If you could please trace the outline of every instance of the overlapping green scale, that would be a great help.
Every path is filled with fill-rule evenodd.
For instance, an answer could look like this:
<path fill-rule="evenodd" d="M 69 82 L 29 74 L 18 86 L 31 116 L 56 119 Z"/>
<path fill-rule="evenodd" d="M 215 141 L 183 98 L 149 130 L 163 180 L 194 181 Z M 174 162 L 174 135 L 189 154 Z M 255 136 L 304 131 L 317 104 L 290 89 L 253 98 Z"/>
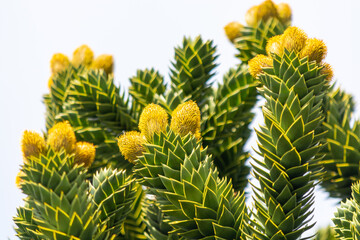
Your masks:
<path fill-rule="evenodd" d="M 358 182 L 353 184 L 352 189 L 352 197 L 341 203 L 340 207 L 337 208 L 337 212 L 335 212 L 335 218 L 332 219 L 335 225 L 334 228 L 337 234 L 336 237 L 341 240 L 360 240 L 360 183 Z"/>
<path fill-rule="evenodd" d="M 86 171 L 82 166 L 74 165 L 74 161 L 73 156 L 66 155 L 65 152 L 55 153 L 50 149 L 47 155 L 42 155 L 38 158 L 32 157 L 24 164 L 22 170 L 25 174 L 21 187 L 22 191 L 29 196 L 26 198 L 27 208 L 33 211 L 32 218 L 27 210 L 19 212 L 22 216 L 26 216 L 26 220 L 30 225 L 34 222 L 37 226 L 36 233 L 40 239 L 108 239 L 104 233 L 104 229 L 98 225 L 99 215 L 91 202 L 88 191 L 88 183 L 85 181 L 86 177 Z M 23 224 L 18 227 L 23 227 Z"/>
<path fill-rule="evenodd" d="M 235 40 L 235 48 L 240 52 L 235 56 L 242 61 L 242 63 L 247 63 L 251 59 L 257 55 L 262 54 L 266 55 L 266 46 L 267 42 L 271 37 L 282 34 L 288 26 L 285 25 L 276 18 L 271 18 L 266 21 L 260 20 L 257 26 L 253 27 L 249 26 L 246 26 L 242 29 L 241 34 L 242 36 L 236 39 Z"/>
<path fill-rule="evenodd" d="M 84 66 L 80 66 L 76 68 L 70 64 L 64 71 L 60 72 L 55 75 L 51 77 L 52 84 L 51 84 L 49 93 L 43 96 L 44 100 L 43 101 L 46 107 L 46 129 L 49 130 L 56 122 L 56 116 L 63 111 L 63 105 L 67 97 L 67 93 L 70 87 L 72 80 L 77 78 L 79 74 L 82 74 L 85 70 Z"/>
<path fill-rule="evenodd" d="M 294 52 L 289 53 L 286 49 L 283 56 L 273 55 L 273 67 L 263 69 L 264 73 L 260 75 L 259 79 L 263 85 L 258 90 L 266 100 L 262 110 L 264 116 L 265 124 L 257 130 L 259 159 L 255 158 L 252 164 L 254 169 L 253 174 L 258 181 L 259 185 L 252 184 L 255 195 L 255 218 L 252 226 L 251 224 L 253 238 L 262 240 L 277 239 L 289 240 L 294 239 L 301 239 L 302 233 L 314 226 L 311 222 L 313 209 L 315 180 L 318 175 L 312 171 L 312 164 L 319 161 L 318 153 L 322 146 L 320 141 L 324 136 L 324 132 L 317 131 L 323 122 L 322 103 L 328 87 L 326 76 L 321 74 L 322 67 L 313 62 L 309 62 L 307 58 L 300 59 Z"/>
<path fill-rule="evenodd" d="M 110 236 L 117 236 L 113 239 L 120 239 L 122 227 L 126 217 L 130 214 L 133 206 L 136 194 L 136 185 L 134 180 L 131 175 L 126 174 L 126 171 L 122 170 L 113 170 L 110 168 L 104 168 L 93 176 L 92 185 L 90 185 L 90 191 L 93 203 L 96 209 L 100 214 L 99 218 L 100 224 L 106 226 L 105 232 Z"/>
<path fill-rule="evenodd" d="M 130 79 L 131 84 L 129 88 L 129 93 L 133 98 L 133 104 L 135 107 L 137 112 L 141 112 L 144 107 L 150 103 L 156 103 L 157 95 L 162 96 L 165 91 L 164 78 L 158 72 L 153 69 L 146 69 L 144 70 L 138 70 L 135 76 Z"/>
<path fill-rule="evenodd" d="M 147 228 L 146 235 L 147 239 L 152 240 L 178 240 L 179 238 L 177 234 L 175 233 L 170 233 L 173 229 L 169 224 L 169 217 L 164 214 L 161 210 L 159 205 L 160 204 L 155 201 L 155 199 L 154 195 L 150 197 L 154 199 L 146 199 L 143 205 L 144 210 L 145 214 L 145 221 Z"/>
<path fill-rule="evenodd" d="M 219 85 L 215 93 L 214 101 L 210 101 L 209 105 L 208 116 L 202 116 L 202 135 L 204 145 L 208 147 L 213 156 L 214 162 L 221 176 L 225 176 L 231 179 L 235 190 L 243 191 L 248 181 L 249 167 L 244 164 L 248 158 L 248 154 L 243 148 L 251 133 L 249 126 L 253 119 L 254 115 L 251 111 L 256 103 L 257 99 L 257 94 L 256 87 L 259 83 L 249 73 L 247 67 L 243 65 L 235 69 L 231 69 L 228 73 L 224 75 L 223 83 Z"/>
<path fill-rule="evenodd" d="M 66 100 L 63 104 L 63 111 L 56 116 L 56 121 L 68 120 L 74 129 L 78 141 L 86 141 L 96 144 L 96 157 L 94 162 L 88 171 L 94 173 L 102 167 L 110 166 L 125 169 L 129 169 L 133 166 L 122 157 L 118 150 L 115 138 L 125 130 L 130 130 L 136 127 L 135 120 L 126 100 L 123 95 L 120 95 L 119 90 L 114 84 L 112 75 L 108 75 L 102 71 L 97 71 L 89 70 L 81 75 L 72 80 L 71 84 L 66 94 Z"/>
<path fill-rule="evenodd" d="M 146 194 L 141 185 L 136 183 L 135 191 L 135 197 L 132 209 L 125 220 L 123 226 L 122 235 L 124 240 L 138 240 L 147 239 L 145 235 L 146 224 L 143 220 L 145 214 L 143 208 L 144 203 Z"/>
<path fill-rule="evenodd" d="M 146 145 L 146 151 L 143 156 L 138 159 L 135 172 L 139 175 L 142 183 L 150 188 L 150 192 L 156 195 L 159 204 L 162 212 L 169 217 L 169 224 L 175 229 L 169 233 L 177 233 L 181 239 L 237 239 L 240 237 L 245 211 L 244 195 L 239 193 L 235 194 L 231 182 L 224 179 L 219 179 L 217 170 L 213 166 L 210 156 L 206 155 L 206 149 L 203 149 L 200 143 L 190 134 L 182 138 L 169 130 L 167 134 L 162 133 L 154 136 L 154 141 Z"/>
<path fill-rule="evenodd" d="M 33 217 L 33 210 L 28 207 L 29 206 L 25 206 L 23 207 L 19 207 L 17 210 L 17 215 L 13 219 L 17 227 L 15 229 L 16 232 L 18 237 L 23 240 L 41 240 L 41 234 L 39 234 L 37 225 L 34 220 Z"/>
<path fill-rule="evenodd" d="M 216 52 L 216 47 L 214 46 L 212 41 L 203 41 L 201 37 L 199 36 L 194 39 L 188 38 L 184 38 L 181 46 L 175 48 L 175 61 L 172 63 L 173 67 L 170 74 L 171 82 L 171 88 L 167 95 L 173 96 L 168 99 L 167 105 L 171 107 L 171 111 L 178 106 L 173 105 L 174 97 L 182 97 L 190 99 L 197 102 L 201 109 L 205 105 L 210 86 L 210 78 L 214 75 L 213 71 L 216 66 L 215 61 L 217 57 Z M 183 96 L 178 94 L 179 91 L 182 91 Z"/>
<path fill-rule="evenodd" d="M 351 197 L 351 185 L 360 179 L 360 122 L 352 119 L 353 108 L 354 104 L 351 95 L 345 93 L 339 89 L 337 89 L 329 93 L 328 98 L 328 107 L 329 109 L 326 116 L 326 122 L 324 122 L 324 126 L 328 133 L 327 134 L 326 139 L 328 144 L 326 149 L 324 150 L 325 156 L 319 163 L 324 169 L 323 180 L 321 184 L 327 192 L 329 192 L 330 196 L 340 198 L 343 200 Z"/>
<path fill-rule="evenodd" d="M 77 79 L 73 80 L 67 95 L 67 99 L 63 107 L 65 111 L 69 110 L 76 111 L 80 117 L 85 117 L 93 121 L 99 121 L 106 132 L 107 130 L 117 134 L 121 133 L 124 130 L 133 128 L 136 124 L 136 120 L 131 115 L 128 105 L 128 101 L 124 96 L 124 94 L 120 95 L 120 89 L 114 84 L 112 75 L 108 75 L 103 71 L 98 71 L 90 70 L 84 74 L 80 75 Z"/>

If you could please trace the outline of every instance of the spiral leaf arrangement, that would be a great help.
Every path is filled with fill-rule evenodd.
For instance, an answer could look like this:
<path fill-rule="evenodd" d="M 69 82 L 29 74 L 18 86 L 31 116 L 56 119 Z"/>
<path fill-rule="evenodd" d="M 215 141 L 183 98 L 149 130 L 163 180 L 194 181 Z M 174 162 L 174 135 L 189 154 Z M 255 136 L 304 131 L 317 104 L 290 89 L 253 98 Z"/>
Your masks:
<path fill-rule="evenodd" d="M 145 147 L 143 154 L 136 162 L 135 172 L 140 178 L 142 184 L 149 187 L 150 193 L 154 194 L 161 210 L 167 216 L 169 225 L 174 229 L 168 233 L 175 233 L 179 236 L 186 239 L 200 239 L 208 237 L 227 239 L 235 239 L 241 237 L 242 221 L 245 212 L 244 195 L 234 193 L 231 182 L 218 178 L 218 173 L 214 168 L 210 157 L 202 147 L 201 142 L 197 140 L 196 135 L 199 129 L 200 121 L 198 106 L 193 102 L 186 102 L 175 109 L 169 129 L 166 122 L 156 114 L 145 109 L 141 116 L 139 125 L 152 124 L 156 121 L 159 126 L 158 131 L 150 131 L 153 135 L 149 141 L 143 143 Z M 129 140 L 128 145 L 132 147 L 133 142 Z M 188 132 L 179 130 L 188 128 Z M 148 133 L 142 131 L 141 134 L 148 135 Z M 148 108 L 154 108 L 150 104 Z M 123 144 L 126 141 L 118 141 Z M 136 145 L 132 149 L 136 151 Z"/>
<path fill-rule="evenodd" d="M 158 240 L 212 239 L 225 240 L 289 240 L 310 239 L 302 234 L 314 226 L 312 219 L 315 186 L 318 182 L 334 197 L 349 198 L 352 184 L 352 197 L 341 204 L 334 218 L 336 237 L 340 239 L 359 239 L 359 168 L 360 130 L 358 121 L 352 119 L 354 106 L 351 95 L 329 86 L 333 75 L 331 66 L 323 61 L 328 50 L 322 40 L 310 38 L 299 28 L 290 27 L 291 11 L 287 4 L 275 4 L 270 0 L 250 8 L 246 15 L 247 27 L 235 21 L 227 25 L 225 31 L 229 39 L 239 51 L 237 57 L 242 61 L 225 74 L 222 82 L 214 86 L 214 69 L 218 65 L 216 47 L 212 41 L 205 41 L 199 36 L 195 38 L 185 37 L 181 45 L 175 48 L 175 54 L 170 71 L 170 83 L 166 85 L 163 75 L 153 68 L 138 71 L 130 80 L 129 95 L 114 83 L 113 56 L 105 54 L 95 57 L 89 46 L 83 45 L 75 50 L 71 59 L 58 52 L 50 61 L 51 75 L 48 84 L 50 92 L 43 97 L 46 108 L 46 132 L 44 136 L 31 131 L 25 131 L 22 140 L 23 164 L 15 182 L 26 195 L 24 206 L 18 208 L 14 221 L 19 239 L 41 239 Z M 249 155 L 244 147 L 251 134 L 250 125 L 254 118 L 253 110 L 260 95 L 266 102 L 262 109 L 265 123 L 257 130 L 258 146 L 250 166 L 245 165 Z M 252 208 L 245 206 L 245 193 L 250 167 L 255 180 L 252 184 L 254 204 Z M 315 239 L 334 239 L 334 232 L 329 228 L 318 231 Z"/>
<path fill-rule="evenodd" d="M 322 114 L 322 102 L 328 86 L 327 75 L 321 72 L 323 66 L 315 61 L 309 61 L 309 56 L 301 57 L 302 52 L 306 47 L 307 37 L 303 31 L 294 27 L 290 27 L 278 38 L 278 49 L 274 49 L 270 56 L 259 55 L 249 62 L 251 72 L 262 84 L 259 91 L 266 101 L 262 109 L 266 125 L 261 126 L 257 133 L 260 158 L 254 158 L 253 168 L 254 177 L 258 180 L 259 186 L 253 184 L 253 189 L 255 193 L 255 208 L 254 219 L 251 225 L 252 235 L 255 239 L 299 239 L 303 232 L 313 227 L 310 223 L 314 198 L 313 194 L 316 177 L 316 173 L 312 171 L 311 165 L 319 160 L 317 154 L 322 147 L 320 141 L 323 137 L 323 132 L 317 134 L 317 130 L 321 125 L 324 118 Z M 298 47 L 303 42 L 303 48 Z M 267 44 L 274 44 L 272 41 Z"/>
<path fill-rule="evenodd" d="M 337 89 L 329 93 L 328 97 L 329 101 L 329 108 L 324 125 L 327 131 L 327 148 L 324 152 L 326 156 L 318 163 L 325 169 L 323 178 L 322 185 L 330 194 L 330 196 L 340 198 L 344 200 L 351 197 L 351 185 L 360 179 L 359 167 L 360 157 L 360 121 L 353 121 L 352 116 L 354 103 L 353 103 L 351 95 L 347 94 L 339 89 Z"/>

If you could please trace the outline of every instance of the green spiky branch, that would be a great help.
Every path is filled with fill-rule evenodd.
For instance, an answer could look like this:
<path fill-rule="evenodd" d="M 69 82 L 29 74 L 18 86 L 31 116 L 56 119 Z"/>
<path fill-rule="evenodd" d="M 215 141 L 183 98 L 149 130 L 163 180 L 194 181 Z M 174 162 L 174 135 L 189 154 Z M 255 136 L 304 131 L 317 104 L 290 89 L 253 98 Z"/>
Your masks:
<path fill-rule="evenodd" d="M 47 107 L 48 123 L 48 129 L 57 121 L 68 120 L 74 128 L 78 140 L 96 143 L 96 159 L 88 171 L 88 178 L 92 178 L 92 174 L 104 167 L 108 167 L 124 169 L 129 169 L 133 165 L 124 160 L 119 152 L 116 144 L 115 137 L 124 130 L 131 130 L 137 128 L 134 124 L 145 104 L 154 101 L 163 102 L 162 97 L 164 88 L 163 79 L 155 70 L 139 71 L 135 77 L 131 78 L 132 86 L 129 92 L 133 99 L 132 105 L 119 93 L 119 89 L 114 86 L 112 75 L 107 75 L 101 72 L 94 71 L 83 66 L 76 68 L 70 65 L 64 73 L 54 76 L 50 94 L 43 97 Z M 215 48 L 210 40 L 205 42 L 199 37 L 194 40 L 185 39 L 182 47 L 176 49 L 174 66 L 171 79 L 175 82 L 165 96 L 168 100 L 173 96 L 184 96 L 174 101 L 169 105 L 165 104 L 170 111 L 185 100 L 195 96 L 199 99 L 210 99 L 213 91 L 210 87 L 211 72 L 215 66 Z M 238 115 L 243 110 L 248 109 L 244 114 L 242 125 L 245 129 L 251 115 L 249 107 L 253 101 L 251 97 L 254 87 L 248 74 L 244 79 L 245 69 L 239 76 L 229 77 L 229 82 L 224 84 L 218 98 L 223 97 L 228 100 L 222 102 L 222 107 L 215 109 L 214 114 L 224 117 L 223 112 L 234 106 L 232 113 L 226 113 L 226 117 Z M 235 142 L 231 142 L 231 135 L 236 135 L 228 130 L 235 125 L 227 122 L 227 127 L 215 132 L 224 138 L 229 146 L 227 150 L 223 140 L 224 151 L 229 151 L 225 156 L 228 163 L 234 161 L 239 171 L 232 169 L 232 173 L 225 172 L 223 173 L 238 182 L 235 177 L 242 179 L 240 190 L 245 186 L 248 172 L 244 166 L 247 155 L 241 152 L 241 147 L 245 143 L 248 132 L 244 131 L 244 136 Z M 138 219 L 130 219 L 124 223 L 134 224 L 138 223 L 144 227 L 138 214 Z M 193 90 L 181 83 L 184 79 L 192 86 Z M 241 108 L 233 105 L 239 101 L 243 103 Z M 213 129 L 217 127 L 208 123 L 207 128 Z M 220 172 L 226 164 L 219 166 Z M 234 98 L 240 98 L 234 102 Z M 141 227 L 135 231 L 141 231 Z M 251 103 L 246 103 L 247 99 Z"/>
<path fill-rule="evenodd" d="M 107 166 L 118 167 L 122 169 L 127 169 L 131 167 L 131 164 L 124 160 L 119 153 L 115 138 L 119 134 L 124 130 L 128 130 L 136 127 L 133 115 L 128 105 L 128 101 L 114 84 L 112 75 L 108 75 L 101 71 L 88 70 L 81 66 L 75 69 L 71 64 L 65 71 L 53 77 L 50 94 L 44 96 L 44 101 L 47 105 L 47 128 L 51 127 L 56 121 L 68 120 L 75 130 L 77 140 L 90 142 L 97 145 L 97 155 L 94 163 L 88 171 L 94 173 L 101 168 Z"/>
<path fill-rule="evenodd" d="M 143 189 L 141 185 L 137 183 L 136 185 L 136 189 L 134 190 L 136 193 L 133 205 L 131 211 L 125 220 L 123 225 L 122 234 L 123 238 L 121 239 L 130 240 L 138 240 L 147 239 L 145 235 L 145 233 L 146 225 L 144 221 L 145 215 L 146 214 L 143 208 L 144 203 L 146 195 L 146 193 Z"/>
<path fill-rule="evenodd" d="M 26 200 L 29 207 L 33 212 L 33 217 L 30 221 L 34 221 L 37 226 L 36 233 L 39 239 L 47 238 L 54 239 L 69 239 L 73 237 L 80 239 L 100 239 L 103 234 L 103 229 L 99 228 L 97 224 L 99 214 L 95 211 L 91 203 L 87 192 L 86 171 L 82 166 L 74 165 L 73 157 L 68 156 L 63 152 L 59 154 L 50 150 L 46 156 L 42 155 L 38 158 L 33 157 L 24 166 L 22 170 L 25 174 L 24 181 L 21 186 L 22 191 L 29 197 Z"/>
<path fill-rule="evenodd" d="M 171 87 L 169 92 L 166 97 L 167 105 L 170 110 L 174 110 L 180 102 L 184 102 L 189 99 L 196 101 L 201 109 L 207 103 L 207 99 L 210 92 L 211 83 L 210 80 L 214 74 L 213 71 L 217 65 L 215 62 L 218 56 L 216 54 L 216 48 L 211 40 L 203 42 L 202 38 L 199 36 L 194 39 L 188 38 L 184 38 L 183 41 L 182 46 L 175 48 L 175 61 L 172 63 L 173 67 L 171 70 Z"/>
<path fill-rule="evenodd" d="M 232 184 L 225 179 L 219 179 L 218 173 L 214 168 L 210 158 L 206 153 L 206 149 L 202 149 L 201 144 L 190 134 L 183 138 L 169 130 L 167 134 L 155 135 L 152 143 L 146 145 L 146 151 L 142 157 L 140 157 L 135 171 L 141 178 L 142 183 L 150 188 L 150 191 L 157 196 L 157 200 L 163 213 L 169 216 L 169 223 L 174 229 L 171 233 L 176 233 L 184 239 L 200 239 L 208 237 L 223 239 L 239 239 L 241 232 L 245 209 L 244 194 L 235 194 L 232 187 Z"/>
<path fill-rule="evenodd" d="M 202 135 L 204 145 L 208 147 L 213 156 L 215 165 L 217 166 L 220 176 L 226 176 L 232 180 L 235 190 L 243 191 L 246 186 L 248 181 L 247 177 L 250 169 L 244 164 L 248 158 L 248 153 L 243 150 L 244 145 L 250 136 L 251 132 L 248 125 L 253 121 L 254 114 L 251 112 L 257 100 L 257 94 L 256 87 L 258 83 L 248 72 L 247 66 L 240 66 L 236 69 L 231 69 L 224 77 L 223 83 L 221 83 L 216 91 L 213 102 L 209 104 L 208 116 L 203 117 L 203 126 Z"/>
<path fill-rule="evenodd" d="M 323 180 L 321 184 L 330 195 L 330 196 L 340 198 L 344 200 L 351 197 L 351 185 L 360 179 L 359 165 L 360 159 L 360 121 L 353 121 L 352 116 L 354 105 L 351 95 L 345 93 L 339 89 L 336 89 L 328 94 L 329 108 L 324 125 L 327 132 L 327 149 L 324 150 L 325 156 L 319 163 L 324 169 L 324 173 Z"/>
<path fill-rule="evenodd" d="M 90 192 L 92 196 L 92 202 L 96 207 L 96 211 L 100 213 L 99 220 L 101 225 L 107 226 L 105 232 L 107 232 L 109 236 L 120 236 L 123 222 L 124 223 L 126 216 L 130 214 L 135 199 L 136 187 L 134 180 L 131 176 L 127 176 L 126 171 L 119 171 L 106 168 L 94 175 L 92 183 L 90 186 Z"/>
<path fill-rule="evenodd" d="M 153 69 L 146 69 L 143 71 L 138 69 L 136 76 L 130 78 L 131 85 L 129 88 L 129 93 L 133 99 L 133 106 L 138 114 L 142 112 L 143 108 L 147 106 L 150 103 L 156 103 L 159 98 L 164 95 L 166 87 L 164 84 L 164 78 L 158 72 Z M 138 121 L 138 116 L 137 119 Z"/>
<path fill-rule="evenodd" d="M 154 199 L 150 199 L 148 198 L 143 205 L 144 211 L 146 213 L 145 222 L 148 229 L 149 230 L 145 233 L 148 240 L 177 240 L 179 239 L 176 233 L 170 233 L 173 229 L 169 224 L 169 220 L 167 216 L 162 212 L 159 205 Z"/>
<path fill-rule="evenodd" d="M 348 199 L 344 202 L 342 202 L 340 207 L 338 207 L 336 214 L 335 212 L 335 217 L 333 221 L 335 225 L 335 230 L 337 233 L 336 238 L 342 240 L 360 240 L 360 213 L 359 215 L 360 209 L 360 183 L 358 182 L 352 185 L 352 198 Z"/>
<path fill-rule="evenodd" d="M 25 200 L 26 206 L 18 209 L 18 216 L 13 219 L 18 227 L 16 230 L 20 239 L 118 239 L 119 233 L 124 220 L 129 213 L 134 199 L 134 180 L 127 176 L 124 171 L 120 171 L 107 169 L 103 170 L 96 175 L 90 188 L 86 180 L 87 175 L 86 170 L 82 165 L 75 164 L 73 155 L 67 155 L 64 151 L 57 153 L 50 149 L 47 154 L 39 157 L 32 157 L 24 165 L 22 170 L 25 174 L 22 178 L 21 189 L 28 196 Z"/>
<path fill-rule="evenodd" d="M 266 100 L 263 110 L 265 124 L 257 133 L 260 159 L 254 158 L 253 170 L 255 178 L 259 181 L 260 187 L 253 185 L 255 193 L 255 217 L 252 228 L 254 239 L 299 239 L 302 233 L 314 226 L 310 223 L 314 198 L 313 194 L 316 176 L 311 170 L 311 164 L 320 160 L 315 157 L 321 147 L 320 141 L 324 134 L 315 134 L 316 129 L 320 127 L 323 120 L 321 109 L 322 102 L 327 85 L 325 80 L 326 76 L 320 73 L 321 68 L 314 62 L 309 62 L 307 58 L 300 59 L 294 52 L 289 53 L 285 50 L 284 56 L 273 55 L 273 67 L 264 68 L 264 72 L 259 78 L 263 85 L 259 90 Z"/>

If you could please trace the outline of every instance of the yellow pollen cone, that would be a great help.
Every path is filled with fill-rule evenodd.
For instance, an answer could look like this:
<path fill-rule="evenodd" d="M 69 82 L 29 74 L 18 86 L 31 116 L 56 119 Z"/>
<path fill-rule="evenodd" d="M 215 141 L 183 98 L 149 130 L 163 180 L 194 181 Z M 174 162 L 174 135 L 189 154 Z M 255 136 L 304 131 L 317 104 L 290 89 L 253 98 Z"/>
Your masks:
<path fill-rule="evenodd" d="M 70 62 L 67 56 L 61 53 L 57 53 L 53 55 L 51 60 L 50 63 L 51 70 L 52 74 L 55 74 L 63 71 L 69 66 Z"/>
<path fill-rule="evenodd" d="M 26 159 L 32 156 L 38 157 L 40 154 L 45 152 L 46 146 L 44 138 L 39 134 L 35 132 L 26 130 L 23 134 L 21 142 L 21 147 L 23 154 L 24 158 Z"/>
<path fill-rule="evenodd" d="M 246 23 L 250 26 L 256 26 L 260 20 L 266 21 L 270 18 L 273 17 L 278 18 L 278 13 L 275 4 L 270 0 L 266 0 L 258 6 L 254 6 L 247 11 L 245 18 L 246 19 Z"/>
<path fill-rule="evenodd" d="M 75 163 L 81 164 L 83 162 L 85 167 L 90 167 L 93 162 L 94 161 L 96 152 L 95 147 L 92 143 L 84 142 L 77 142 L 75 148 Z"/>
<path fill-rule="evenodd" d="M 325 79 L 329 81 L 331 81 L 334 75 L 333 70 L 330 64 L 326 63 L 322 63 L 321 65 L 323 66 L 323 69 L 321 69 L 320 74 L 328 75 L 327 76 Z"/>
<path fill-rule="evenodd" d="M 242 35 L 241 32 L 244 26 L 238 22 L 234 21 L 235 22 L 231 22 L 224 27 L 225 32 L 228 38 L 231 42 L 234 42 L 234 40 Z"/>
<path fill-rule="evenodd" d="M 134 163 L 137 158 L 142 155 L 142 154 L 145 150 L 144 143 L 145 145 L 145 138 L 140 132 L 134 131 L 129 131 L 131 132 L 126 132 L 118 138 L 118 144 L 120 151 L 126 160 L 127 160 L 132 163 Z"/>
<path fill-rule="evenodd" d="M 278 35 L 269 39 L 267 44 L 266 47 L 266 51 L 269 56 L 271 56 L 271 54 L 275 54 L 279 56 L 282 56 L 283 52 L 282 39 L 282 35 Z"/>
<path fill-rule="evenodd" d="M 290 52 L 294 51 L 298 53 L 305 47 L 307 36 L 305 32 L 299 28 L 295 27 L 288 27 L 283 34 L 282 41 L 283 47 L 287 49 Z"/>
<path fill-rule="evenodd" d="M 259 54 L 249 61 L 249 71 L 251 75 L 255 78 L 262 72 L 262 68 L 265 67 L 270 67 L 273 65 L 272 58 L 269 57 L 261 54 Z"/>
<path fill-rule="evenodd" d="M 172 115 L 171 124 L 170 126 L 173 131 L 183 137 L 189 133 L 196 134 L 200 135 L 199 134 L 200 128 L 200 112 L 199 108 L 196 103 L 196 102 L 190 100 L 190 101 L 181 104 L 177 106 L 177 108 L 173 111 Z"/>
<path fill-rule="evenodd" d="M 113 57 L 112 55 L 105 54 L 98 56 L 93 62 L 90 68 L 97 69 L 102 69 L 108 74 L 112 73 L 113 71 Z"/>
<path fill-rule="evenodd" d="M 146 138 L 149 141 L 151 141 L 155 133 L 165 132 L 168 125 L 168 115 L 164 109 L 158 105 L 156 104 L 148 104 L 144 109 L 140 116 L 139 123 L 139 128 L 141 132 Z"/>
<path fill-rule="evenodd" d="M 327 48 L 324 42 L 321 40 L 314 38 L 309 38 L 311 39 L 307 39 L 305 46 L 302 50 L 300 54 L 301 57 L 305 57 L 308 56 L 310 62 L 315 60 L 318 63 L 320 63 L 325 57 L 327 53 Z"/>
<path fill-rule="evenodd" d="M 290 6 L 286 3 L 279 3 L 281 4 L 277 4 L 276 7 L 278 14 L 279 19 L 282 23 L 286 24 L 290 22 L 292 17 L 292 12 Z"/>
<path fill-rule="evenodd" d="M 82 45 L 76 49 L 73 53 L 73 55 L 72 62 L 75 67 L 77 67 L 82 64 L 82 65 L 89 66 L 91 65 L 93 60 L 94 54 L 92 50 L 86 45 Z"/>
<path fill-rule="evenodd" d="M 24 172 L 20 170 L 17 175 L 15 181 L 15 183 L 17 187 L 18 188 L 20 189 L 21 188 L 21 184 L 22 184 L 24 180 L 20 177 L 25 176 L 25 173 Z"/>
<path fill-rule="evenodd" d="M 258 21 L 257 16 L 258 7 L 257 5 L 252 7 L 247 11 L 247 12 L 245 16 L 245 20 L 248 26 L 256 26 Z"/>
<path fill-rule="evenodd" d="M 47 145 L 51 147 L 54 151 L 60 151 L 63 147 L 68 154 L 72 153 L 73 152 L 75 148 L 76 140 L 75 134 L 72 127 L 71 126 L 68 121 L 63 121 L 65 122 L 60 122 L 55 124 L 49 131 L 47 141 Z"/>

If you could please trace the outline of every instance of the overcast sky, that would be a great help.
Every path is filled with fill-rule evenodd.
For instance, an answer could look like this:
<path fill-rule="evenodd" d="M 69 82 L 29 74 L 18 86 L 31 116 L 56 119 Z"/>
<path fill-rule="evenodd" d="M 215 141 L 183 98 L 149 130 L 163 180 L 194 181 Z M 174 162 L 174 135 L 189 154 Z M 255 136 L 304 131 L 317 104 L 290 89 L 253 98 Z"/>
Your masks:
<path fill-rule="evenodd" d="M 180 44 L 184 35 L 194 37 L 200 34 L 206 39 L 213 39 L 218 48 L 219 58 L 216 79 L 221 82 L 222 74 L 239 62 L 234 56 L 236 51 L 223 34 L 223 26 L 234 20 L 244 22 L 244 16 L 248 8 L 262 1 L 239 0 L 235 1 L 192 0 L 172 1 L 168 0 L 114 1 L 65 0 L 61 1 L 37 0 L 0 0 L 0 145 L 1 157 L 0 180 L 0 239 L 10 238 L 15 240 L 12 219 L 24 196 L 15 186 L 15 178 L 22 160 L 19 142 L 23 131 L 29 129 L 40 132 L 45 129 L 44 113 L 45 109 L 41 101 L 43 94 L 47 92 L 47 81 L 50 75 L 49 62 L 53 53 L 61 52 L 70 56 L 75 48 L 82 44 L 88 44 L 98 56 L 104 53 L 113 54 L 115 61 L 115 77 L 117 82 L 126 89 L 129 84 L 128 78 L 134 75 L 137 69 L 155 67 L 168 79 L 168 68 L 174 55 L 173 46 Z M 293 24 L 305 30 L 310 37 L 316 37 L 324 40 L 328 47 L 328 55 L 326 61 L 332 65 L 339 84 L 347 91 L 355 95 L 356 102 L 360 101 L 360 79 L 357 73 L 360 69 L 359 47 L 360 31 L 360 5 L 356 0 L 352 1 L 307 0 L 297 1 L 285 1 L 293 8 Z M 334 201 L 326 200 L 326 194 L 317 191 L 315 220 L 322 226 L 329 224 L 334 210 Z M 250 145 L 255 146 L 254 138 Z"/>

